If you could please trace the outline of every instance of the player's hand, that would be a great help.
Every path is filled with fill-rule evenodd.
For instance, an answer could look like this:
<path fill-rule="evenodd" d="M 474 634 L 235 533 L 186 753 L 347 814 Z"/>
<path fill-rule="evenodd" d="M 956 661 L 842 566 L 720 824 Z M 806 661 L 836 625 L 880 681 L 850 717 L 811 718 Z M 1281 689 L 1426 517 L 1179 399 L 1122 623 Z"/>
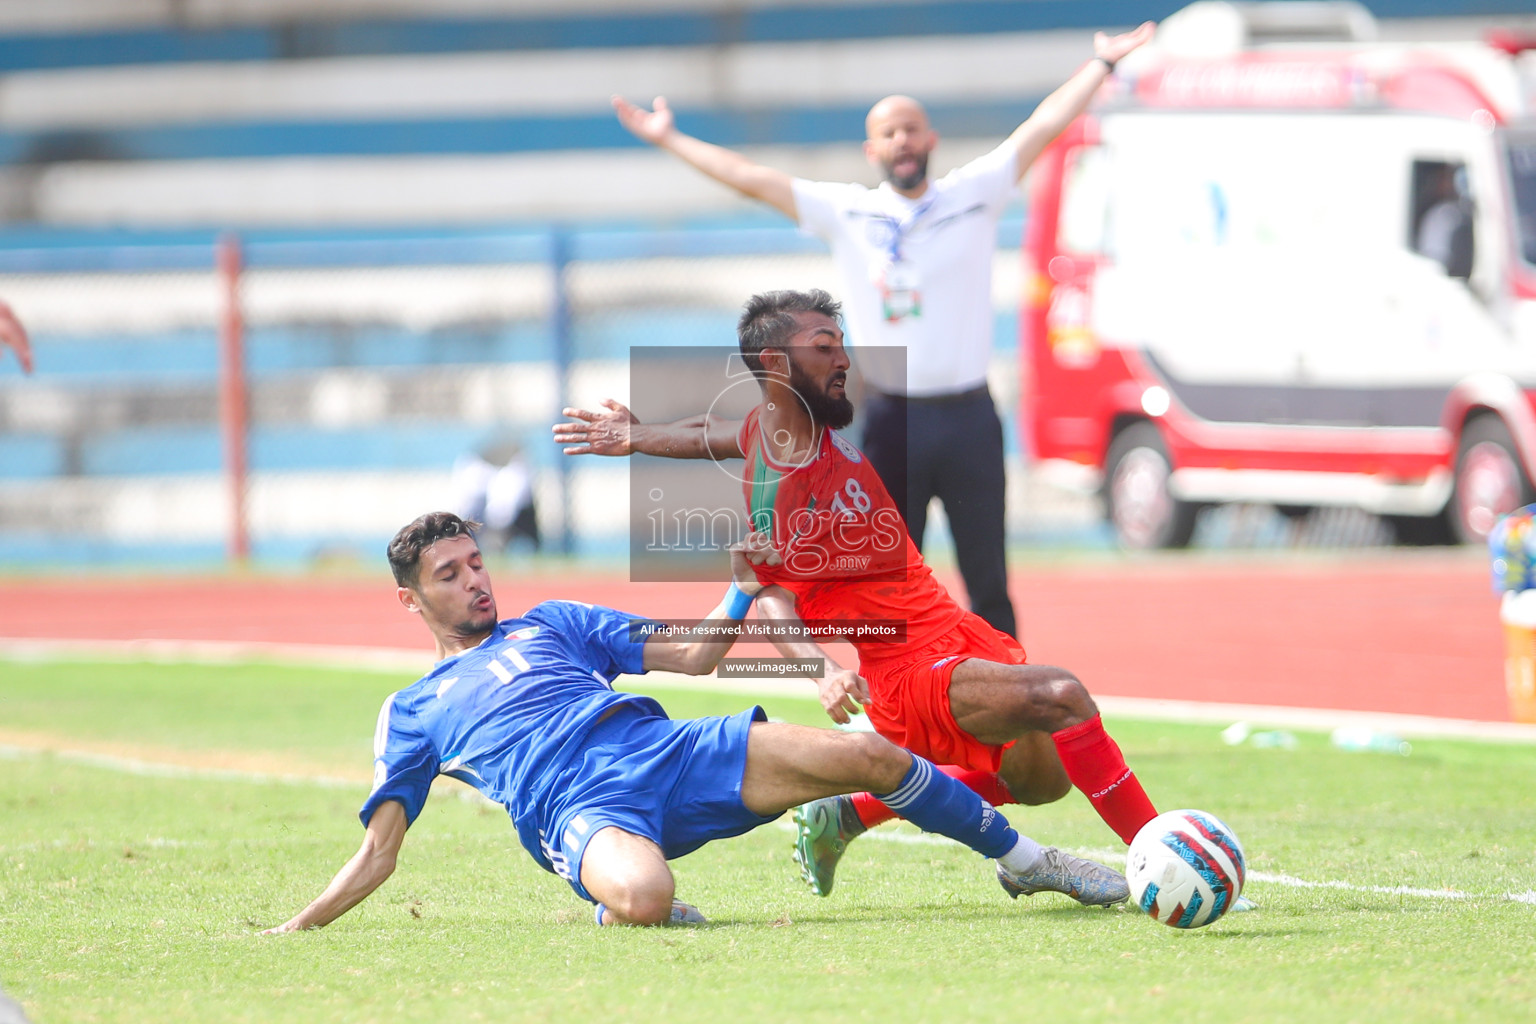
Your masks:
<path fill-rule="evenodd" d="M 9 346 L 16 354 L 24 373 L 31 374 L 33 367 L 33 363 L 29 338 L 25 328 L 10 306 L 0 299 L 0 347 Z"/>
<path fill-rule="evenodd" d="M 738 588 L 749 595 L 756 595 L 766 586 L 757 579 L 756 567 L 764 565 L 773 566 L 782 565 L 782 556 L 772 543 L 771 536 L 753 530 L 740 543 L 731 546 L 731 566 L 733 580 Z"/>
<path fill-rule="evenodd" d="M 1156 24 L 1148 20 L 1132 31 L 1111 37 L 1102 32 L 1096 32 L 1093 42 L 1095 57 L 1102 58 L 1113 64 L 1151 39 L 1155 31 Z"/>
<path fill-rule="evenodd" d="M 640 422 L 628 408 L 614 400 L 606 399 L 601 402 L 608 412 L 596 412 L 569 407 L 561 410 L 572 421 L 555 424 L 552 429 L 555 442 L 567 446 L 562 449 L 566 455 L 590 454 L 609 456 L 626 456 L 633 453 L 630 434 L 631 426 Z"/>
<path fill-rule="evenodd" d="M 848 724 L 851 714 L 860 714 L 864 705 L 870 704 L 870 699 L 867 682 L 853 670 L 839 668 L 829 663 L 832 670 L 818 682 L 819 697 L 826 713 L 836 724 Z"/>
<path fill-rule="evenodd" d="M 622 126 L 642 140 L 653 145 L 660 145 L 675 128 L 674 116 L 664 97 L 655 97 L 652 110 L 647 110 L 631 103 L 616 94 L 612 99 L 612 104 Z"/>
<path fill-rule="evenodd" d="M 302 930 L 291 920 L 281 925 L 266 929 L 257 934 L 264 936 L 271 935 L 285 934 Z"/>

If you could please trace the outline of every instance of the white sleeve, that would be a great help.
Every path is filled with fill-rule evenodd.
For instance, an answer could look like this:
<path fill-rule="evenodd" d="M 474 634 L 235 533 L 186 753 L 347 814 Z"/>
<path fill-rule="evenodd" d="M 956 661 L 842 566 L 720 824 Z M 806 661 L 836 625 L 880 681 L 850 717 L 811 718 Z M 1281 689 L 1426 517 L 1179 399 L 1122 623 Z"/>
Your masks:
<path fill-rule="evenodd" d="M 839 214 L 849 206 L 852 194 L 863 190 L 863 186 L 845 183 L 819 182 L 796 178 L 792 182 L 798 225 L 809 233 L 828 240 L 835 234 Z"/>
<path fill-rule="evenodd" d="M 1017 147 L 1006 141 L 1001 145 L 951 172 L 947 177 L 954 183 L 952 187 L 964 188 L 979 201 L 985 203 L 993 213 L 1000 213 L 1015 196 L 1019 182 L 1017 167 Z"/>

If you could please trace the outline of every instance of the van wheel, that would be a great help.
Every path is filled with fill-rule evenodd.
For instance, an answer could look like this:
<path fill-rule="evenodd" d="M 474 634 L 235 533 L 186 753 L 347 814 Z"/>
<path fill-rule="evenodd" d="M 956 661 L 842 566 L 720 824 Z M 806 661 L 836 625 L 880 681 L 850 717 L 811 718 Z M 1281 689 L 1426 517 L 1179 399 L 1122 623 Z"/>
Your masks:
<path fill-rule="evenodd" d="M 1532 489 L 1520 462 L 1511 434 L 1501 419 L 1493 415 L 1483 415 L 1470 421 L 1462 433 L 1455 465 L 1454 485 L 1449 512 L 1450 525 L 1461 543 L 1482 544 L 1499 518 L 1530 501 Z"/>
<path fill-rule="evenodd" d="M 1172 467 L 1166 446 L 1154 425 L 1140 421 L 1119 433 L 1111 444 L 1106 458 L 1105 495 L 1107 516 L 1120 545 L 1125 549 L 1139 550 L 1187 547 L 1193 535 L 1199 505 L 1174 498 L 1169 489 Z"/>

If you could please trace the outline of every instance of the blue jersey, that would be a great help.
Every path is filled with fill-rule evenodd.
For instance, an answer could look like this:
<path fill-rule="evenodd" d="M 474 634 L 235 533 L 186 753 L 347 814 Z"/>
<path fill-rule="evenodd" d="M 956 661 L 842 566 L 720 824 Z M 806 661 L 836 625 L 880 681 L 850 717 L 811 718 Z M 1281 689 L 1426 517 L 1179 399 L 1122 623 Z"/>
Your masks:
<path fill-rule="evenodd" d="M 667 717 L 658 703 L 645 696 L 613 691 L 611 682 L 618 674 L 643 672 L 644 637 L 631 626 L 641 618 L 568 600 L 540 603 L 521 618 L 502 620 L 479 646 L 439 662 L 424 678 L 385 699 L 376 728 L 374 788 L 359 814 L 365 826 L 383 801 L 401 802 L 410 823 L 419 815 L 435 776 L 447 773 L 506 807 L 524 847 L 545 869 L 554 870 L 540 840 L 552 794 L 558 794 L 563 769 L 581 749 L 592 727 L 619 706 L 629 706 L 647 716 Z"/>

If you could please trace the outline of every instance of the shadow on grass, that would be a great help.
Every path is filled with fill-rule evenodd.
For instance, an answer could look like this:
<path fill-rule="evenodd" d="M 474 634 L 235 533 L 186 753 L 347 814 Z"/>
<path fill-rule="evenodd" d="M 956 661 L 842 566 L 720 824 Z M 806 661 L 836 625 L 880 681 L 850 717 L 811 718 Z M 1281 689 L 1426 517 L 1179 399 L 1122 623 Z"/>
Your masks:
<path fill-rule="evenodd" d="M 1007 906 L 969 905 L 949 903 L 916 903 L 900 907 L 864 906 L 844 909 L 830 908 L 790 912 L 772 920 L 759 917 L 712 917 L 707 927 L 723 925 L 777 928 L 798 925 L 860 925 L 883 926 L 911 923 L 913 919 L 926 917 L 953 923 L 1015 925 L 1022 920 L 1038 919 L 1055 923 L 1071 918 L 1112 924 L 1126 917 L 1139 916 L 1118 908 L 1097 908 L 1072 905 L 1040 905 L 1014 908 Z"/>

